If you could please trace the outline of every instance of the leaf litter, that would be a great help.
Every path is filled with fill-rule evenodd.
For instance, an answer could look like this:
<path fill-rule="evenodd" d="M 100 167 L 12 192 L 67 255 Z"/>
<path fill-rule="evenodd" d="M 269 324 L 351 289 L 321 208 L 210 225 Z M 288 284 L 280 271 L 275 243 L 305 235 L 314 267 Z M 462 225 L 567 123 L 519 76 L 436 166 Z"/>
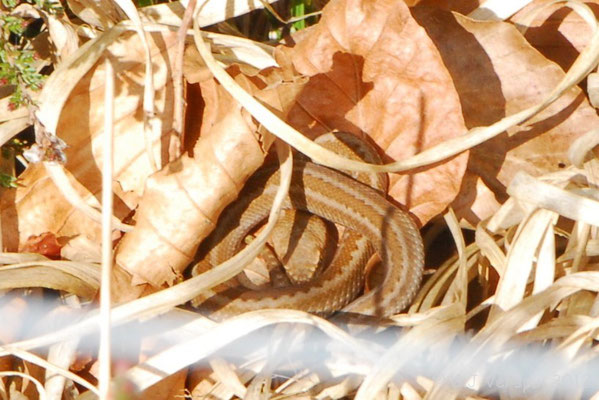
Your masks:
<path fill-rule="evenodd" d="M 111 8 L 82 16 L 97 34 L 75 50 L 64 53 L 39 97 L 35 116 L 45 130 L 67 142 L 67 163 L 30 163 L 14 189 L 3 189 L 1 204 L 3 255 L 1 315 L 15 309 L 15 299 L 27 294 L 19 313 L 33 313 L 44 293 L 37 288 L 55 289 L 76 315 L 73 297 L 88 302 L 98 294 L 101 267 L 97 262 L 101 242 L 100 199 L 103 158 L 105 59 L 115 67 L 114 129 L 114 198 L 113 241 L 117 241 L 112 280 L 113 298 L 112 322 L 132 331 L 132 324 L 168 323 L 122 346 L 128 362 L 121 375 L 147 398 L 253 398 L 257 397 L 332 398 L 588 398 L 599 393 L 596 349 L 599 278 L 595 265 L 598 220 L 596 114 L 592 99 L 592 75 L 598 61 L 597 2 L 533 1 L 506 21 L 477 20 L 457 13 L 474 11 L 451 4 L 374 2 L 331 0 L 318 23 L 295 37 L 295 45 L 274 47 L 231 36 L 202 32 L 198 28 L 218 21 L 220 11 L 204 14 L 188 35 L 184 72 L 188 81 L 185 137 L 173 134 L 173 85 L 169 74 L 175 64 L 176 33 L 184 8 L 176 3 L 140 9 L 141 17 L 132 25 Z M 239 273 L 260 249 L 277 217 L 275 206 L 267 229 L 236 258 L 202 275 L 186 279 L 184 274 L 201 240 L 210 232 L 225 206 L 236 198 L 246 179 L 263 163 L 276 135 L 318 162 L 342 169 L 402 171 L 391 175 L 390 198 L 406 206 L 421 225 L 438 225 L 442 214 L 457 244 L 457 253 L 433 267 L 410 308 L 379 325 L 377 334 L 358 333 L 355 337 L 322 318 L 298 311 L 261 309 L 218 323 L 178 307 L 203 291 Z M 2 337 L 3 375 L 19 375 L 19 359 L 80 382 L 67 371 L 78 351 L 69 350 L 52 365 L 26 351 L 65 343 L 96 330 L 101 318 L 92 313 L 33 336 L 21 320 Z M 333 129 L 352 132 L 376 144 L 384 156 L 385 166 L 371 166 L 333 157 L 308 140 Z M 51 389 L 46 377 L 45 397 L 58 398 L 64 390 L 83 400 L 93 393 L 64 381 Z M 35 236 L 53 238 L 53 258 L 58 250 L 63 260 L 51 260 L 36 244 Z M 1 394 L 25 391 L 26 380 L 2 380 Z M 71 22 L 52 19 L 54 36 L 63 31 L 73 46 Z M 488 1 L 469 15 L 480 19 L 494 9 Z M 459 226 L 476 230 L 473 240 L 465 241 Z M 98 377 L 95 363 L 89 369 L 92 385 Z M 11 117 L 1 125 L 13 132 Z M 427 256 L 438 250 L 430 243 Z M 139 38 L 142 25 L 147 44 Z M 151 56 L 151 69 L 142 61 Z M 80 341 L 81 353 L 90 345 Z"/>

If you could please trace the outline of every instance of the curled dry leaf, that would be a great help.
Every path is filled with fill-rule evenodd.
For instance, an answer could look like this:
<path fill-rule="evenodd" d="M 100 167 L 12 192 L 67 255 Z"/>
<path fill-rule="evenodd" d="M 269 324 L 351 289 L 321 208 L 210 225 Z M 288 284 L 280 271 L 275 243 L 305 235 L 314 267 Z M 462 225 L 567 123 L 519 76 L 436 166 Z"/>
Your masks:
<path fill-rule="evenodd" d="M 557 84 L 564 77 L 564 72 L 527 43 L 525 39 L 513 25 L 502 22 L 477 22 L 457 14 L 426 7 L 415 7 L 413 11 L 414 16 L 425 28 L 437 46 L 452 77 L 459 95 L 467 127 L 485 126 L 540 102 Z M 527 127 L 516 127 L 476 147 L 471 150 L 467 173 L 459 195 L 453 205 L 458 216 L 472 225 L 494 213 L 507 198 L 506 187 L 517 172 L 522 170 L 535 176 L 569 166 L 567 151 L 571 143 L 591 126 L 595 126 L 599 121 L 598 117 L 578 87 L 573 87 L 549 107 L 527 122 Z"/>
<path fill-rule="evenodd" d="M 400 2 L 388 1 L 369 2 L 354 0 L 332 1 L 324 10 L 321 21 L 304 34 L 293 49 L 279 48 L 278 57 L 281 65 L 289 65 L 289 59 L 297 72 L 312 77 L 297 98 L 297 102 L 289 114 L 288 121 L 297 129 L 312 137 L 335 129 L 370 137 L 386 155 L 386 162 L 406 158 L 443 141 L 461 135 L 466 131 L 462 117 L 459 100 L 452 81 L 437 50 L 425 32 L 412 17 L 408 8 Z M 467 161 L 467 154 L 461 154 L 452 159 L 417 172 L 391 176 L 390 195 L 400 203 L 406 205 L 419 220 L 422 225 L 446 208 L 458 192 Z"/>
<path fill-rule="evenodd" d="M 98 206 L 101 189 L 102 139 L 104 111 L 104 58 L 109 56 L 113 63 L 116 75 L 116 87 L 114 127 L 114 166 L 116 183 L 113 188 L 116 195 L 114 209 L 115 215 L 122 219 L 134 209 L 143 190 L 146 177 L 153 172 L 146 154 L 143 129 L 142 106 L 144 79 L 143 49 L 135 33 L 127 32 L 108 47 L 107 51 L 90 71 L 81 79 L 72 91 L 62 110 L 57 128 L 57 135 L 67 143 L 66 155 L 67 159 L 66 169 L 72 184 L 82 197 L 92 205 Z M 52 231 L 57 237 L 71 237 L 77 235 L 84 235 L 93 241 L 100 243 L 100 224 L 93 222 L 72 206 L 59 191 L 41 164 L 30 164 L 20 178 L 20 186 L 15 190 L 3 190 L 1 200 L 3 242 L 6 250 L 13 251 L 30 236 Z M 155 159 L 168 161 L 166 157 L 172 117 L 172 89 L 169 74 L 172 57 L 169 53 L 176 39 L 176 33 L 153 33 L 150 42 L 154 65 L 154 84 L 157 90 L 155 107 L 162 124 L 162 137 L 151 138 Z"/>
<path fill-rule="evenodd" d="M 191 155 L 185 155 L 154 175 L 148 180 L 144 196 L 136 215 L 136 229 L 124 237 L 117 250 L 116 262 L 133 275 L 135 283 L 150 283 L 155 286 L 173 283 L 192 260 L 199 244 L 212 230 L 221 212 L 236 196 L 249 176 L 263 163 L 266 152 L 272 142 L 272 138 L 260 132 L 249 114 L 219 85 L 213 79 L 200 83 L 205 107 L 202 118 L 198 118 L 198 110 L 190 108 L 187 133 L 192 138 L 198 136 L 197 129 L 201 130 L 199 139 L 194 147 Z M 284 110 L 285 106 L 278 103 L 277 90 L 262 90 L 266 86 L 259 76 L 249 78 L 239 73 L 237 68 L 233 67 L 231 72 L 242 87 L 275 109 Z M 194 104 L 196 100 L 190 99 L 190 104 Z"/>
<path fill-rule="evenodd" d="M 67 17 L 59 18 L 48 14 L 44 14 L 48 27 L 51 39 L 54 45 L 56 55 L 59 60 L 63 60 L 74 52 L 79 46 L 79 41 L 74 28 L 70 22 L 65 18 Z"/>

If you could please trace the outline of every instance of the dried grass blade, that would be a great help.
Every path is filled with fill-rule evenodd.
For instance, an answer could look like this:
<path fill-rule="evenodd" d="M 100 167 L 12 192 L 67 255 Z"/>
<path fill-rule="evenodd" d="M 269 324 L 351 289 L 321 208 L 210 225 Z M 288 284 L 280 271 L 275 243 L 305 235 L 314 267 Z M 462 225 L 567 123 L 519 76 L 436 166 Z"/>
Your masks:
<path fill-rule="evenodd" d="M 516 337 L 518 332 L 530 319 L 530 315 L 535 315 L 565 299 L 569 296 L 581 290 L 599 291 L 599 272 L 583 272 L 566 276 L 560 279 L 547 289 L 539 293 L 526 298 L 509 310 L 490 322 L 472 339 L 474 346 L 469 346 L 454 358 L 455 365 L 469 365 L 474 362 L 483 354 L 501 349 L 510 339 Z M 427 399 L 455 399 L 459 391 L 453 388 L 466 384 L 467 377 L 459 370 L 448 368 L 443 376 L 437 379 L 434 387 L 428 395 Z"/>
<path fill-rule="evenodd" d="M 568 153 L 568 157 L 572 164 L 581 169 L 587 156 L 599 143 L 599 128 L 587 132 L 583 135 L 577 138 L 572 144 L 569 149 Z"/>
<path fill-rule="evenodd" d="M 529 277 L 540 245 L 550 226 L 556 222 L 557 216 L 552 212 L 545 210 L 538 210 L 529 217 L 519 228 L 514 241 L 513 245 L 508 252 L 506 269 L 505 274 L 500 278 L 495 296 L 495 306 L 493 307 L 489 316 L 489 322 L 493 321 L 499 316 L 502 311 L 507 311 L 522 300 Z"/>
<path fill-rule="evenodd" d="M 218 379 L 236 396 L 240 398 L 245 398 L 246 388 L 239 378 L 236 372 L 234 367 L 221 358 L 214 358 L 209 361 L 209 363 L 215 374 Z"/>
<path fill-rule="evenodd" d="M 447 287 L 451 284 L 451 280 L 460 265 L 456 257 L 452 257 L 439 268 L 437 270 L 434 275 L 425 282 L 418 293 L 409 310 L 409 314 L 418 311 L 423 312 L 432 308 L 445 293 Z M 478 251 L 476 244 L 472 244 L 466 247 L 465 255 L 468 262 L 468 269 L 476 264 L 470 260 Z"/>
<path fill-rule="evenodd" d="M 426 349 L 431 350 L 431 347 L 440 346 L 451 342 L 456 335 L 463 332 L 464 316 L 461 306 L 456 303 L 447 309 L 443 315 L 419 325 L 400 338 L 378 361 L 365 378 L 356 395 L 354 400 L 369 400 L 373 394 L 381 392 L 397 372 L 407 363 L 415 359 Z"/>
<path fill-rule="evenodd" d="M 102 258 L 100 300 L 100 344 L 98 352 L 99 372 L 98 376 L 100 397 L 101 400 L 109 398 L 111 370 L 111 325 L 110 320 L 111 298 L 111 272 L 113 268 L 112 234 L 113 196 L 112 184 L 113 180 L 113 166 L 114 150 L 113 146 L 114 102 L 115 89 L 114 78 L 114 70 L 110 58 L 105 58 L 105 93 L 104 116 L 103 148 L 102 183 Z"/>
<path fill-rule="evenodd" d="M 547 209 L 555 212 L 565 217 L 573 220 L 587 223 L 595 226 L 599 226 L 599 202 L 588 197 L 585 197 L 549 184 L 531 176 L 521 170 L 516 175 L 508 187 L 507 192 L 514 197 L 525 202 L 533 204 L 538 207 Z"/>
<path fill-rule="evenodd" d="M 35 386 L 37 391 L 38 391 L 40 400 L 46 400 L 47 398 L 45 392 L 44 387 L 40 381 L 36 379 L 32 376 L 28 374 L 16 371 L 9 371 L 5 372 L 0 372 L 0 377 L 20 376 L 24 380 L 33 382 Z"/>
<path fill-rule="evenodd" d="M 574 293 L 581 290 L 587 290 L 599 292 L 599 272 L 581 272 L 565 276 L 554 282 L 552 286 L 541 292 L 526 298 L 519 303 L 507 312 L 488 324 L 476 335 L 475 339 L 487 342 L 491 342 L 501 345 L 518 332 L 522 326 L 527 322 L 531 315 L 535 315 L 547 308 L 551 308 L 564 299 Z"/>
<path fill-rule="evenodd" d="M 296 323 L 315 326 L 336 341 L 361 354 L 369 354 L 355 339 L 329 322 L 320 318 L 304 312 L 292 310 L 260 310 L 246 313 L 229 319 L 193 339 L 186 342 L 180 343 L 161 353 L 148 359 L 145 363 L 130 369 L 126 374 L 126 378 L 142 390 L 162 379 L 165 375 L 169 375 L 217 351 L 224 346 L 256 330 L 269 325 L 284 323 Z"/>
<path fill-rule="evenodd" d="M 48 370 L 63 376 L 81 385 L 95 394 L 98 394 L 96 387 L 76 374 L 64 368 L 59 367 L 32 353 L 16 349 L 11 349 L 10 354 L 32 363 L 40 366 Z M 42 390 L 40 396 L 44 393 L 43 386 L 41 386 Z M 27 378 L 31 380 L 31 377 Z"/>
<path fill-rule="evenodd" d="M 480 249 L 481 254 L 488 259 L 490 264 L 497 272 L 500 277 L 502 277 L 505 271 L 507 260 L 506 256 L 496 242 L 487 232 L 482 223 L 477 226 L 475 234 L 475 242 Z"/>
<path fill-rule="evenodd" d="M 456 303 L 460 304 L 465 314 L 468 290 L 468 281 L 467 262 L 465 241 L 457 218 L 452 208 L 451 207 L 444 216 L 444 218 L 455 242 L 458 253 L 458 267 L 456 276 L 446 294 L 441 305 Z"/>
<path fill-rule="evenodd" d="M 73 274 L 57 269 L 39 265 L 36 266 L 11 270 L 0 269 L 0 290 L 9 290 L 17 288 L 26 288 L 41 287 L 68 292 L 89 300 L 93 298 L 97 293 L 98 285 L 94 285 L 85 279 Z"/>
<path fill-rule="evenodd" d="M 540 292 L 551 286 L 555 278 L 556 273 L 555 244 L 555 238 L 554 225 L 557 221 L 556 217 L 553 224 L 549 224 L 541 241 L 539 250 L 535 266 L 535 273 L 532 293 L 535 294 Z M 543 313 L 539 311 L 536 315 L 532 316 L 528 322 L 522 326 L 521 331 L 532 329 L 537 326 L 541 319 Z"/>

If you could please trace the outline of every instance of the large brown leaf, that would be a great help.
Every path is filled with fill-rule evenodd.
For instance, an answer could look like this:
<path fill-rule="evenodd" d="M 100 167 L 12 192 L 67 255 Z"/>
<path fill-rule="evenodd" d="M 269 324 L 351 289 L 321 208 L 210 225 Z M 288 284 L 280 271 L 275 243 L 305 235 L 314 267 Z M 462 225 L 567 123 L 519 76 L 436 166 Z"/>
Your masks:
<path fill-rule="evenodd" d="M 432 8 L 417 7 L 412 10 L 415 17 L 425 28 L 441 52 L 444 62 L 452 76 L 459 95 L 467 127 L 485 126 L 540 102 L 557 84 L 564 76 L 563 70 L 533 48 L 512 24 L 501 22 L 477 22 L 460 15 Z M 580 89 L 575 86 L 549 107 L 529 121 L 526 127 L 516 127 L 478 146 L 471 150 L 466 178 L 459 196 L 454 203 L 457 214 L 473 225 L 492 214 L 507 197 L 505 189 L 516 172 L 523 170 L 533 175 L 538 175 L 569 166 L 567 151 L 572 141 L 599 121 Z"/>
<path fill-rule="evenodd" d="M 526 28 L 524 35 L 527 40 L 548 59 L 554 61 L 565 70 L 569 68 L 586 45 L 592 33 L 592 28 L 581 16 L 563 3 L 554 3 L 544 0 L 536 0 L 509 19 L 514 25 Z M 599 0 L 587 0 L 583 3 L 594 12 L 595 17 L 599 16 Z"/>
<path fill-rule="evenodd" d="M 406 158 L 447 139 L 462 135 L 465 131 L 459 101 L 452 81 L 437 50 L 423 29 L 416 23 L 405 5 L 395 1 L 378 1 L 339 0 L 330 2 L 324 10 L 321 21 L 299 37 L 298 42 L 292 49 L 279 48 L 279 60 L 290 59 L 296 70 L 311 77 L 287 118 L 294 127 L 312 137 L 334 129 L 352 132 L 361 136 L 369 136 L 386 154 L 386 162 Z M 441 212 L 453 199 L 458 191 L 467 160 L 467 153 L 421 171 L 391 176 L 390 196 L 407 206 L 422 224 Z"/>

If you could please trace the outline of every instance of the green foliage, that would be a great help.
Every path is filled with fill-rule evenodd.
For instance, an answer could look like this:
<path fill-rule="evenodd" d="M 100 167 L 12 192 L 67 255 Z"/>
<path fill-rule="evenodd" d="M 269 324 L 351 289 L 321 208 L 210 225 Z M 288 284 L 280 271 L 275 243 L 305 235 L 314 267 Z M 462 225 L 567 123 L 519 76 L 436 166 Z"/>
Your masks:
<path fill-rule="evenodd" d="M 8 12 L 0 15 L 0 85 L 12 89 L 9 100 L 8 108 L 12 110 L 22 106 L 33 105 L 28 92 L 40 90 L 46 77 L 36 70 L 36 57 L 31 40 L 38 35 L 43 24 L 41 20 L 27 19 L 17 15 L 11 15 L 11 12 L 23 2 L 16 0 L 0 0 Z M 14 169 L 14 160 L 16 155 L 22 154 L 24 144 L 16 138 L 1 147 L 2 158 L 0 174 L 0 186 L 7 188 L 17 188 L 17 178 L 13 175 Z M 44 0 L 27 1 L 41 11 L 52 14 L 60 11 L 57 5 Z"/>
<path fill-rule="evenodd" d="M 152 0 L 137 0 L 136 3 L 138 7 L 145 7 L 150 6 L 155 4 L 156 3 Z"/>
<path fill-rule="evenodd" d="M 238 17 L 241 19 L 249 19 L 248 24 L 264 34 L 264 36 L 252 34 L 255 32 L 249 32 L 248 37 L 254 40 L 261 41 L 278 42 L 285 36 L 306 28 L 317 23 L 318 17 L 314 15 L 306 16 L 319 10 L 319 5 L 313 0 L 283 0 L 274 3 L 262 12 L 266 18 L 266 23 L 256 24 L 257 17 L 249 15 Z"/>
<path fill-rule="evenodd" d="M 306 10 L 309 5 L 309 0 L 292 0 L 290 13 L 292 17 L 300 17 L 306 14 Z M 305 20 L 301 20 L 293 23 L 292 26 L 296 31 L 298 31 L 306 28 L 306 24 Z"/>
<path fill-rule="evenodd" d="M 36 71 L 34 64 L 36 55 L 31 46 L 31 39 L 41 32 L 38 28 L 32 28 L 31 20 L 27 20 L 19 16 L 9 14 L 13 9 L 23 3 L 31 4 L 39 10 L 53 15 L 63 11 L 59 3 L 46 0 L 0 0 L 9 12 L 0 16 L 0 85 L 10 85 L 14 88 L 10 100 L 9 106 L 12 110 L 28 103 L 26 90 L 38 90 L 42 87 L 45 77 Z"/>
<path fill-rule="evenodd" d="M 16 7 L 19 3 L 17 0 L 2 0 L 2 3 L 4 7 L 8 9 L 12 9 Z"/>
<path fill-rule="evenodd" d="M 290 13 L 293 18 L 300 18 L 317 11 L 316 6 L 312 0 L 291 0 L 290 9 Z M 298 31 L 306 28 L 316 23 L 317 19 L 313 17 L 307 17 L 295 22 L 292 25 L 292 31 Z"/>
<path fill-rule="evenodd" d="M 23 18 L 15 16 L 8 15 L 0 16 L 0 19 L 4 33 L 12 33 L 15 35 L 22 35 L 25 29 L 25 22 Z"/>
<path fill-rule="evenodd" d="M 6 188 L 17 188 L 17 178 L 11 175 L 3 173 L 0 173 L 0 186 Z"/>

